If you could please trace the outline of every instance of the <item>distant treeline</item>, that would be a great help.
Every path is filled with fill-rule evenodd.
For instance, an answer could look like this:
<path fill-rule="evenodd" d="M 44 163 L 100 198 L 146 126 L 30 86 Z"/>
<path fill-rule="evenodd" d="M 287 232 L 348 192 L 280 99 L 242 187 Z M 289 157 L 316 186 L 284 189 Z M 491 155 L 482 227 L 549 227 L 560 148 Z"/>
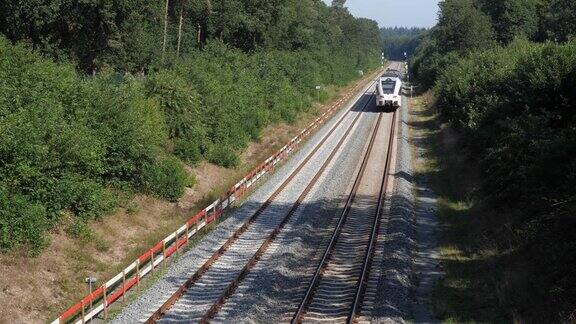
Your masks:
<path fill-rule="evenodd" d="M 394 60 L 405 60 L 405 52 L 408 57 L 411 56 L 419 45 L 427 30 L 426 28 L 416 28 L 394 27 L 389 27 L 380 29 L 385 57 Z"/>
<path fill-rule="evenodd" d="M 291 0 L 165 1 L 124 0 L 110 2 L 95 0 L 52 0 L 44 2 L 22 0 L 0 2 L 0 46 L 0 221 L 0 249 L 6 250 L 21 246 L 37 251 L 46 243 L 45 232 L 66 218 L 70 234 L 83 234 L 86 222 L 112 211 L 126 192 L 143 192 L 174 201 L 195 181 L 185 172 L 183 165 L 207 160 L 226 167 L 234 167 L 239 163 L 238 152 L 250 142 L 259 138 L 261 130 L 270 123 L 294 121 L 298 113 L 310 106 L 316 96 L 315 85 L 344 85 L 358 77 L 358 69 L 367 70 L 378 65 L 380 48 L 378 27 L 375 21 L 354 18 L 345 8 L 328 7 L 320 0 Z M 323 86 L 320 99 L 326 100 L 327 92 Z"/>
<path fill-rule="evenodd" d="M 477 161 L 484 177 L 484 183 L 473 199 L 490 203 L 499 216 L 480 220 L 470 220 L 478 249 L 495 249 L 507 258 L 494 264 L 492 285 L 508 317 L 523 322 L 570 322 L 575 319 L 576 291 L 576 269 L 573 265 L 576 258 L 576 0 L 447 0 L 440 3 L 441 11 L 438 25 L 429 32 L 412 60 L 412 71 L 424 87 L 434 87 L 438 100 L 437 106 L 443 117 L 460 131 L 466 144 L 462 154 L 468 153 L 472 161 Z"/>

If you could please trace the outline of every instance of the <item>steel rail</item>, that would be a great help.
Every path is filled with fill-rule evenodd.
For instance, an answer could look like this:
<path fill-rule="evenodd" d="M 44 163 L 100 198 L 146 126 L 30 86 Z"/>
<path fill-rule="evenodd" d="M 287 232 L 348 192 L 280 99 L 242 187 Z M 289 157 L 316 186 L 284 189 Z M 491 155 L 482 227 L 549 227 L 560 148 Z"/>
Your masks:
<path fill-rule="evenodd" d="M 358 114 L 343 136 L 319 169 L 283 219 L 274 230 L 261 245 L 257 252 L 252 257 L 232 283 L 228 286 L 220 297 L 211 307 L 202 318 L 201 323 L 206 323 L 215 316 L 218 311 L 235 291 L 241 282 L 248 274 L 273 242 L 284 227 L 289 221 L 322 175 L 348 137 L 359 118 L 362 114 Z M 368 100 L 362 108 L 362 112 L 372 101 L 374 95 L 371 95 Z"/>
<path fill-rule="evenodd" d="M 309 284 L 306 292 L 291 322 L 293 324 L 301 322 L 305 311 L 312 299 L 315 290 L 325 269 L 328 264 L 328 260 L 334 249 L 353 204 L 359 187 L 362 180 L 376 139 L 383 114 L 380 113 L 369 143 L 369 146 L 364 156 L 360 169 L 357 174 L 351 191 L 347 199 L 345 206 L 340 214 L 338 222 L 334 230 L 329 243 L 323 254 L 320 262 L 315 271 L 314 275 Z"/>
<path fill-rule="evenodd" d="M 393 114 L 390 136 L 388 146 L 388 150 L 385 165 L 384 172 L 379 195 L 377 207 L 377 213 L 373 225 L 369 243 L 364 258 L 362 273 L 357 284 L 357 289 L 351 311 L 347 321 L 348 324 L 352 324 L 360 313 L 363 300 L 363 294 L 365 293 L 374 255 L 374 252 L 378 237 L 380 228 L 382 210 L 386 195 L 386 191 L 388 184 L 389 175 L 391 164 L 395 130 L 396 122 L 396 109 Z"/>
<path fill-rule="evenodd" d="M 323 145 L 355 107 L 355 103 L 335 124 L 322 139 L 290 175 L 282 183 L 248 220 L 238 229 L 233 234 L 193 275 L 157 309 L 148 319 L 145 323 L 155 323 L 183 296 L 185 292 L 193 286 L 210 268 L 234 243 L 255 221 L 271 204 L 276 198 L 286 187 L 291 181 L 304 167 Z M 358 119 L 361 114 L 357 115 L 349 129 L 351 129 Z M 367 102 L 370 102 L 373 98 L 372 94 Z M 367 105 L 366 103 L 361 110 L 363 111 Z M 369 88 L 375 83 L 372 81 Z"/>

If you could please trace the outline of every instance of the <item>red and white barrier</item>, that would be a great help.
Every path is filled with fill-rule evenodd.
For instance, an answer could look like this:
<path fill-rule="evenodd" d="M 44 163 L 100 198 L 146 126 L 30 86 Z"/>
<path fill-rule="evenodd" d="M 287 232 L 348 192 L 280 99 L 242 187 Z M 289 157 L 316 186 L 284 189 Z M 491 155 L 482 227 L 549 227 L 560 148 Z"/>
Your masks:
<path fill-rule="evenodd" d="M 207 225 L 217 220 L 226 210 L 247 193 L 252 186 L 297 148 L 299 144 L 332 115 L 342 103 L 346 102 L 363 84 L 360 84 L 350 91 L 316 119 L 283 147 L 250 172 L 230 189 L 225 195 L 195 215 L 174 232 L 145 252 L 121 272 L 93 291 L 61 314 L 52 324 L 66 323 L 70 322 L 81 323 L 88 321 L 104 311 L 104 316 L 106 320 L 108 306 L 121 298 L 125 297 L 126 292 L 135 286 L 139 285 L 141 278 L 152 272 L 165 260 L 177 252 L 195 235 Z"/>

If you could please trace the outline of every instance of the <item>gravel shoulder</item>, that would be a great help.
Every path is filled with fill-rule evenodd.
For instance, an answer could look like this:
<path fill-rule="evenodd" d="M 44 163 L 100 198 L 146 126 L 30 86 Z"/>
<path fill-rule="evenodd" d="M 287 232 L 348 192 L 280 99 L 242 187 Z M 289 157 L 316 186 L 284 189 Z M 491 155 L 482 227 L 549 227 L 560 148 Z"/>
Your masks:
<path fill-rule="evenodd" d="M 416 199 L 416 248 L 414 258 L 414 273 L 413 280 L 414 284 L 413 297 L 413 321 L 419 323 L 434 323 L 438 322 L 433 313 L 432 298 L 432 294 L 435 284 L 444 275 L 440 265 L 441 256 L 438 247 L 438 240 L 437 199 L 435 194 L 431 189 L 427 178 L 423 175 L 419 175 L 416 180 L 414 191 Z M 414 160 L 412 164 L 413 168 L 417 170 L 422 168 L 419 166 L 426 164 L 426 149 L 418 145 L 413 145 L 413 150 Z M 409 133 L 412 142 L 423 141 L 412 129 Z M 411 111 L 406 118 L 413 121 L 415 111 Z"/>

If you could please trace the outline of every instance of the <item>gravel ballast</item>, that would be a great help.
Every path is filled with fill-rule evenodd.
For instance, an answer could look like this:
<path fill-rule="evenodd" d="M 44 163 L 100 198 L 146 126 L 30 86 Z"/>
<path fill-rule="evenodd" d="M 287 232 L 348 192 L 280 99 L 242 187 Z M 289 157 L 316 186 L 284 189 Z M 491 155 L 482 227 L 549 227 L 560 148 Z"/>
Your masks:
<path fill-rule="evenodd" d="M 232 295 L 218 312 L 212 322 L 219 323 L 262 323 L 290 321 L 306 289 L 334 228 L 352 186 L 377 116 L 373 102 L 364 113 L 358 112 L 372 92 L 367 86 L 341 111 L 323 126 L 282 166 L 272 175 L 215 229 L 168 268 L 167 273 L 120 313 L 112 322 L 119 323 L 144 321 L 217 250 L 236 229 L 265 202 L 273 191 L 283 182 L 350 107 L 355 106 L 353 110 L 300 172 L 263 213 L 235 243 L 172 308 L 160 321 L 165 323 L 197 321 L 219 296 L 284 216 L 324 162 L 357 114 L 362 114 L 346 141 L 284 228 Z M 395 322 L 434 322 L 429 299 L 434 283 L 440 275 L 436 245 L 435 197 L 424 182 L 416 183 L 413 172 L 412 145 L 409 130 L 410 115 L 408 99 L 404 98 L 399 114 L 397 146 L 392 194 L 385 204 L 376 248 L 361 314 L 360 322 L 390 323 Z M 421 158 L 418 150 L 414 159 Z"/>
<path fill-rule="evenodd" d="M 397 160 L 396 164 L 394 193 L 389 202 L 389 214 L 384 219 L 374 262 L 378 266 L 373 268 L 366 295 L 371 294 L 370 298 L 376 302 L 363 311 L 363 320 L 375 323 L 403 323 L 407 322 L 428 323 L 435 322 L 431 306 L 431 294 L 434 284 L 441 274 L 438 265 L 438 254 L 436 248 L 436 227 L 435 210 L 436 200 L 432 192 L 427 188 L 426 183 L 418 183 L 413 173 L 413 140 L 409 131 L 411 113 L 407 104 L 402 108 L 399 126 Z M 417 151 L 416 159 L 420 159 L 423 152 Z M 404 104 L 409 101 L 405 97 Z"/>
<path fill-rule="evenodd" d="M 410 295 L 412 288 L 411 276 L 412 270 L 412 252 L 415 247 L 414 236 L 414 204 L 412 163 L 410 142 L 408 131 L 408 100 L 404 97 L 403 106 L 400 110 L 396 162 L 394 173 L 394 188 L 391 198 L 387 200 L 386 208 L 381 221 L 381 226 L 369 281 L 367 287 L 366 296 L 374 302 L 362 311 L 363 319 L 373 322 L 403 322 L 410 317 L 411 311 Z"/>
<path fill-rule="evenodd" d="M 315 186 L 284 230 L 277 238 L 275 242 L 238 289 L 216 316 L 215 322 L 254 322 L 258 323 L 288 321 L 298 306 L 329 239 L 341 210 L 346 200 L 360 161 L 364 154 L 377 114 L 373 113 L 374 107 L 372 102 L 371 111 L 364 114 L 363 118 L 345 146 L 340 149 L 334 160 Z"/>
<path fill-rule="evenodd" d="M 361 106 L 366 99 L 363 95 L 368 85 L 346 107 L 328 122 L 298 151 L 264 183 L 252 194 L 248 197 L 246 202 L 236 210 L 214 230 L 206 235 L 197 245 L 182 255 L 180 259 L 172 263 L 166 273 L 138 298 L 117 315 L 112 322 L 116 323 L 137 322 L 145 321 L 170 296 L 226 241 L 237 228 L 264 203 L 269 196 L 290 174 L 344 113 L 359 99 L 356 107 Z M 354 111 L 345 117 L 342 123 L 301 172 L 277 198 L 267 212 L 260 217 L 261 222 L 252 227 L 243 236 L 243 241 L 248 242 L 252 239 L 261 241 L 279 220 L 280 216 L 288 209 L 299 194 L 301 190 L 313 176 L 314 172 L 322 163 L 355 116 L 358 112 Z M 243 263 L 222 257 L 223 264 L 214 266 L 215 278 L 219 275 L 232 273 L 243 266 Z M 239 248 L 233 251 L 237 257 L 249 255 L 250 251 Z M 202 305 L 193 305 L 198 310 L 204 309 L 205 304 L 211 304 L 206 295 L 206 302 Z M 366 125 L 362 117 L 357 125 Z M 173 308 L 178 309 L 178 302 Z M 260 244 L 251 244 L 258 247 Z"/>
<path fill-rule="evenodd" d="M 340 154 L 334 164 L 338 166 L 330 169 L 310 194 L 306 202 L 279 236 L 274 244 L 216 316 L 214 323 L 229 322 L 289 322 L 305 291 L 333 230 L 340 211 L 349 192 L 370 133 L 370 127 L 366 127 L 354 135 L 344 154 Z M 414 300 L 419 300 L 414 296 L 424 293 L 423 289 L 414 283 L 414 273 L 420 269 L 419 255 L 422 248 L 417 246 L 417 238 L 430 242 L 429 238 L 421 238 L 424 232 L 418 222 L 423 222 L 420 212 L 429 210 L 429 205 L 425 205 L 414 195 L 415 183 L 412 170 L 412 151 L 408 130 L 409 111 L 406 104 L 400 111 L 396 161 L 394 173 L 394 186 L 391 198 L 385 203 L 380 233 L 365 298 L 361 322 L 404 322 L 416 319 L 427 322 L 431 319 Z M 426 286 L 431 287 L 432 283 L 427 281 Z M 433 230 L 427 226 L 426 231 Z"/>

